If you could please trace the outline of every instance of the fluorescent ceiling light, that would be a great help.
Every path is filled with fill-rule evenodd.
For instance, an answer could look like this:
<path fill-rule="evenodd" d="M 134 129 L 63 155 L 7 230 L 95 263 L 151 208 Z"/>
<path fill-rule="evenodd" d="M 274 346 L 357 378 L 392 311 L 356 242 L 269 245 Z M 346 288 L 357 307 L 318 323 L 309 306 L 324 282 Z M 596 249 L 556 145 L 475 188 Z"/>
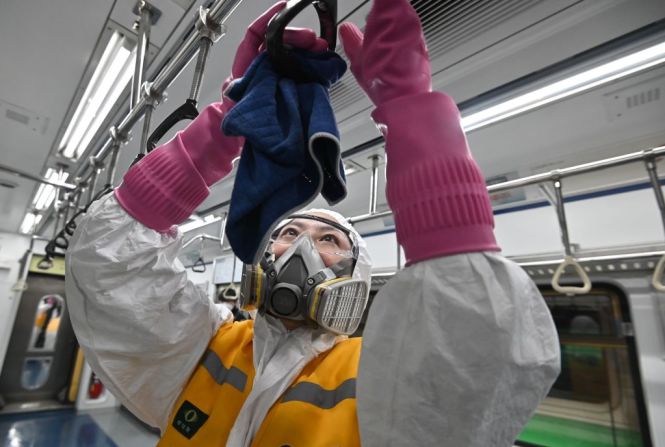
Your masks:
<path fill-rule="evenodd" d="M 464 130 L 468 132 L 526 112 L 533 109 L 596 87 L 647 69 L 665 62 L 665 42 L 664 42 L 580 73 L 525 94 L 521 95 L 462 118 L 461 122 Z"/>
<path fill-rule="evenodd" d="M 36 225 L 38 225 L 42 218 L 42 215 L 37 214 L 30 212 L 25 215 L 25 216 L 20 228 L 20 232 L 25 234 L 29 234 L 33 232 Z"/>
<path fill-rule="evenodd" d="M 57 188 L 49 184 L 41 184 L 32 202 L 34 210 L 42 211 L 50 207 L 54 200 L 55 200 Z M 65 173 L 61 176 L 59 172 L 49 167 L 45 176 L 46 179 L 53 182 L 65 182 L 69 175 L 68 173 Z"/>
<path fill-rule="evenodd" d="M 135 50 L 131 49 L 131 42 L 118 32 L 114 31 L 86 88 L 59 145 L 59 149 L 64 157 L 71 158 L 78 158 L 85 150 L 113 107 L 133 75 L 135 60 Z"/>
<path fill-rule="evenodd" d="M 185 233 L 219 221 L 221 220 L 221 217 L 210 214 L 202 219 L 198 218 L 194 218 L 194 221 L 179 225 L 179 227 L 182 233 Z"/>

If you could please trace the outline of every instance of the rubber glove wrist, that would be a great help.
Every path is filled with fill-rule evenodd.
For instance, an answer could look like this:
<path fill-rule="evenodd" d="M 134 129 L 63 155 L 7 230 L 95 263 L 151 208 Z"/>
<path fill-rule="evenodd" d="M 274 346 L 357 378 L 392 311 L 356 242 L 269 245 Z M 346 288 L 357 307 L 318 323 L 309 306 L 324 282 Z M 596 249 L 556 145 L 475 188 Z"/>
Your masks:
<path fill-rule="evenodd" d="M 208 188 L 181 141 L 181 136 L 179 133 L 174 139 L 149 154 L 127 171 L 120 186 L 114 192 L 119 203 L 127 213 L 146 226 L 159 232 L 168 233 L 172 226 L 180 223 L 187 219 L 209 194 Z"/>
<path fill-rule="evenodd" d="M 379 106 L 373 114 L 373 118 L 384 134 L 386 141 L 387 169 L 387 181 L 386 188 L 388 203 L 394 214 L 398 241 L 404 248 L 408 264 L 440 256 L 477 251 L 494 251 L 499 249 L 493 233 L 493 215 L 484 179 L 469 150 L 466 138 L 460 124 L 460 116 L 456 105 L 450 96 L 437 92 L 433 92 L 397 98 Z"/>
<path fill-rule="evenodd" d="M 232 160 L 239 156 L 244 140 L 239 137 L 226 136 L 221 129 L 221 124 L 227 111 L 232 107 L 227 103 L 231 101 L 225 98 L 223 102 L 210 104 L 201 111 L 199 115 L 180 135 L 180 143 L 184 146 L 196 168 L 204 180 L 207 186 L 211 186 L 229 173 L 232 169 Z"/>

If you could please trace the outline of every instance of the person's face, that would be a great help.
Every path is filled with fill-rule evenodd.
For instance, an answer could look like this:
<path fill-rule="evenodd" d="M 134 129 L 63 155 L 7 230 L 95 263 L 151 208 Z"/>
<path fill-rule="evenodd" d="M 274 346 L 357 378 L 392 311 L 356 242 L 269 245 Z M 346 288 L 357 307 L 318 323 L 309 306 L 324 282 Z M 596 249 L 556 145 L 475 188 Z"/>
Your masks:
<path fill-rule="evenodd" d="M 326 267 L 329 267 L 337 263 L 350 256 L 352 252 L 352 245 L 347 234 L 340 230 L 332 226 L 325 223 L 313 220 L 300 218 L 302 219 L 295 219 L 280 229 L 272 245 L 272 250 L 276 261 L 285 252 L 298 237 L 304 233 L 308 233 L 315 245 Z M 330 219 L 330 216 L 323 214 L 314 214 L 325 218 Z"/>
<path fill-rule="evenodd" d="M 272 251 L 275 257 L 275 260 L 279 259 L 297 238 L 304 233 L 308 233 L 317 248 L 322 259 L 327 268 L 348 257 L 352 252 L 352 245 L 347 234 L 340 230 L 330 225 L 317 221 L 303 218 L 293 220 L 280 229 L 272 244 Z M 304 325 L 305 321 L 299 321 L 280 318 L 281 321 L 288 330 L 293 330 Z M 332 217 L 323 213 L 312 213 L 314 215 L 328 219 L 333 220 Z"/>

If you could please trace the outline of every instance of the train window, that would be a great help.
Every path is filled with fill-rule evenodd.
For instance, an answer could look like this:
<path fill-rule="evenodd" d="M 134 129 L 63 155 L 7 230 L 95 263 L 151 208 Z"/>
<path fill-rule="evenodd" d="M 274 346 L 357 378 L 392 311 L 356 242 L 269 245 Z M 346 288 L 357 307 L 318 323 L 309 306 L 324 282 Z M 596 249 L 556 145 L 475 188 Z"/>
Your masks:
<path fill-rule="evenodd" d="M 21 386 L 26 390 L 35 390 L 44 386 L 48 379 L 50 374 L 52 359 L 51 357 L 30 357 L 25 359 L 22 370 L 21 377 Z"/>
<path fill-rule="evenodd" d="M 518 439 L 518 445 L 555 447 L 564 446 L 633 447 L 649 445 L 638 373 L 636 356 L 632 339 L 621 332 L 624 323 L 629 321 L 625 298 L 619 290 L 609 287 L 596 287 L 589 294 L 570 297 L 560 295 L 548 288 L 541 290 L 554 319 L 561 343 L 562 369 L 548 396 L 542 403 Z"/>
<path fill-rule="evenodd" d="M 37 307 L 28 348 L 28 352 L 42 352 L 54 350 L 58 332 L 61 326 L 61 319 L 64 309 L 64 301 L 61 296 L 49 294 L 41 298 Z"/>

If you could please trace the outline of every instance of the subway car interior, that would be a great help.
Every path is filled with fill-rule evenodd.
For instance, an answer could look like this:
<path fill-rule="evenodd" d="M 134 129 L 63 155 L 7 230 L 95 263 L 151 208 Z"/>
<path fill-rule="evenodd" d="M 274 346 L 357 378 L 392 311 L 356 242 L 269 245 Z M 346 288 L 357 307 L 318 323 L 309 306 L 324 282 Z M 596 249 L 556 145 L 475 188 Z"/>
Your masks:
<path fill-rule="evenodd" d="M 460 108 L 462 128 L 487 184 L 501 254 L 519 265 L 536 284 L 556 326 L 561 352 L 561 373 L 513 445 L 552 447 L 665 447 L 665 202 L 661 186 L 665 179 L 665 1 L 656 0 L 410 0 L 421 21 L 431 61 L 433 89 L 450 95 Z M 221 86 L 231 70 L 234 52 L 251 22 L 275 2 L 271 0 L 41 0 L 34 2 L 6 0 L 0 4 L 0 212 L 0 439 L 5 446 L 154 446 L 161 434 L 127 410 L 86 360 L 71 323 L 65 284 L 68 245 L 89 205 L 117 187 L 135 160 L 184 129 L 203 107 L 220 99 Z M 387 201 L 385 139 L 370 116 L 374 107 L 349 70 L 328 92 L 338 129 L 348 195 L 331 209 L 347 216 L 364 239 L 373 261 L 369 302 L 355 337 L 362 335 L 365 319 L 379 290 L 407 266 L 404 252 L 396 240 L 395 221 Z M 238 165 L 236 158 L 231 174 L 210 187 L 210 195 L 179 228 L 185 239 L 178 257 L 191 283 L 216 302 L 237 306 L 244 267 L 229 245 L 225 231 Z M 353 22 L 362 29 L 374 0 L 336 1 L 336 23 Z M 320 30 L 316 8 L 305 8 L 290 24 Z M 321 195 L 309 206 L 330 208 Z M 348 61 L 339 42 L 335 51 Z"/>

